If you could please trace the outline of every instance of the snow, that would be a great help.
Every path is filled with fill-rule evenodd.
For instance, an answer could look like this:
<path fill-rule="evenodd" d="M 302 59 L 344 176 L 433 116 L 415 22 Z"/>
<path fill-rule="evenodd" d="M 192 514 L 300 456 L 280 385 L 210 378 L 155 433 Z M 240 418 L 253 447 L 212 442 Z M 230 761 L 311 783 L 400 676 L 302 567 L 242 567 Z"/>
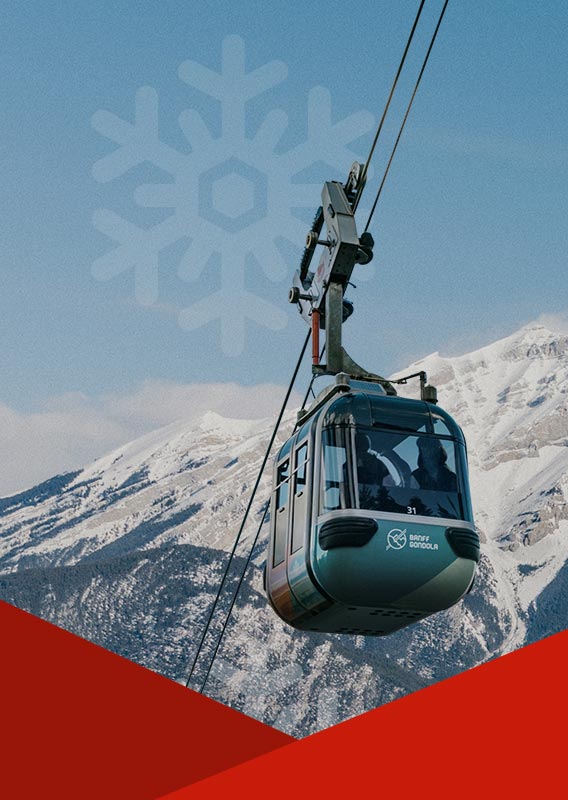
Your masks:
<path fill-rule="evenodd" d="M 239 629 L 218 664 L 229 684 L 213 680 L 216 695 L 291 732 L 306 733 L 362 710 L 524 644 L 532 626 L 547 633 L 547 620 L 540 615 L 542 593 L 561 575 L 568 555 L 568 338 L 540 325 L 532 325 L 481 349 L 455 358 L 434 353 L 408 367 L 402 375 L 425 368 L 430 382 L 438 387 L 440 403 L 463 427 L 468 445 L 474 513 L 482 539 L 482 568 L 471 599 L 383 644 L 357 638 L 352 641 L 295 636 L 265 605 L 245 604 L 238 609 Z M 103 644 L 115 646 L 108 631 L 129 629 L 131 616 L 138 627 L 126 654 L 159 669 L 165 658 L 182 658 L 189 630 L 202 620 L 214 580 L 212 562 L 231 547 L 274 424 L 274 420 L 234 420 L 209 411 L 190 425 L 181 421 L 146 435 L 94 462 L 42 502 L 27 501 L 0 514 L 0 577 L 45 574 L 50 578 L 30 608 L 86 636 L 85 609 L 104 627 Z M 172 556 L 168 581 L 191 586 L 194 595 L 184 602 L 160 599 L 168 588 L 163 582 L 159 553 L 187 547 L 200 548 L 200 561 L 181 576 L 176 572 L 179 556 Z M 93 576 L 75 577 L 78 595 L 64 596 L 51 588 L 56 571 L 92 564 L 98 565 Z M 114 557 L 133 559 L 112 598 L 98 567 Z M 244 553 L 271 487 L 269 469 L 263 477 L 240 553 Z M 167 647 L 160 642 L 142 658 L 140 629 L 152 643 L 164 614 L 170 627 Z M 260 594 L 262 552 L 253 559 L 249 589 L 253 598 Z M 274 452 L 292 429 L 294 415 L 291 411 L 284 419 Z M 417 396 L 417 384 L 401 387 L 401 394 Z M 282 693 L 279 710 L 268 688 Z M 350 677 L 342 691 L 329 689 L 342 684 L 347 669 Z"/>

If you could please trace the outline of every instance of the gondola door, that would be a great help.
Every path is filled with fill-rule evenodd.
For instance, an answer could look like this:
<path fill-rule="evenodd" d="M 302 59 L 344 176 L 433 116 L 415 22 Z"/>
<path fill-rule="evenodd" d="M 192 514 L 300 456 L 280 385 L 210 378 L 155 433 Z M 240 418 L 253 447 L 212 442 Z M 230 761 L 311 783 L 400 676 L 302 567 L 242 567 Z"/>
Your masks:
<path fill-rule="evenodd" d="M 286 452 L 281 457 L 276 467 L 276 476 L 271 503 L 271 545 L 268 586 L 273 603 L 284 614 L 292 612 L 290 592 L 288 584 L 286 559 L 288 548 L 288 535 L 290 511 L 290 504 L 291 448 L 285 448 Z"/>
<path fill-rule="evenodd" d="M 310 541 L 313 482 L 313 440 L 308 425 L 299 434 L 294 448 L 292 484 L 293 488 L 291 530 L 288 558 L 288 580 L 296 607 L 297 620 L 305 616 L 310 617 L 315 609 L 325 603 L 325 599 L 315 587 L 307 566 Z"/>

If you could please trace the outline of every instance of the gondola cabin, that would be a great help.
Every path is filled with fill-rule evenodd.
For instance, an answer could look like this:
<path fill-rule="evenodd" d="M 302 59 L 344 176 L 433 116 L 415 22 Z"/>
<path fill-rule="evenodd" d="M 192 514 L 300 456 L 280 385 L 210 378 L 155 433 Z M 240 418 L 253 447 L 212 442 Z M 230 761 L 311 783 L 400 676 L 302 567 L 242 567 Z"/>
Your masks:
<path fill-rule="evenodd" d="M 380 384 L 353 380 L 338 374 L 335 384 L 318 396 L 292 436 L 281 449 L 275 461 L 270 516 L 270 537 L 265 575 L 267 596 L 276 613 L 287 623 L 302 630 L 371 635 L 388 634 L 458 602 L 472 586 L 479 557 L 479 541 L 473 521 L 468 484 L 466 446 L 462 431 L 449 414 L 432 403 L 387 395 Z"/>

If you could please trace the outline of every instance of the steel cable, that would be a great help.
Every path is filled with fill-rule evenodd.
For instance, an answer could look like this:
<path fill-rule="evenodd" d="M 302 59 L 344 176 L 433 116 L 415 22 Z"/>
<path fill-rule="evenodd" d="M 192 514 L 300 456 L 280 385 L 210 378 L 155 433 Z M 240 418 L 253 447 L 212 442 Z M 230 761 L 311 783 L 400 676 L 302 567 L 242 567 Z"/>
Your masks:
<path fill-rule="evenodd" d="M 422 0 L 417 13 L 408 39 L 394 80 L 380 121 L 367 159 L 364 163 L 359 184 L 360 187 L 353 203 L 353 211 L 355 212 L 358 206 L 364 187 L 365 181 L 368 171 L 369 165 L 373 155 L 381 132 L 401 73 L 416 29 L 421 14 L 426 0 Z"/>
<path fill-rule="evenodd" d="M 242 584 L 247 572 L 248 568 L 268 512 L 270 500 L 269 498 L 266 503 L 264 511 L 248 555 L 247 560 L 243 569 L 226 615 L 225 623 L 219 636 L 207 670 L 203 681 L 199 691 L 203 693 L 209 677 L 211 670 L 219 649 L 227 627 L 233 609 L 240 591 Z M 308 397 L 313 385 L 316 375 L 312 375 L 309 386 L 302 403 L 301 408 L 305 407 Z M 320 352 L 320 361 L 325 351 L 325 343 Z M 299 427 L 297 422 L 295 427 Z"/>
<path fill-rule="evenodd" d="M 213 665 L 225 633 L 234 606 L 238 596 L 252 558 L 253 553 L 257 543 L 269 509 L 270 499 L 266 503 L 264 511 L 255 536 L 244 567 L 241 573 L 239 580 L 228 609 L 223 627 L 219 636 L 212 655 L 204 678 L 199 690 L 202 694 L 206 685 Z"/>
<path fill-rule="evenodd" d="M 206 638 L 239 543 L 247 521 L 249 513 L 273 445 L 286 407 L 311 335 L 311 329 L 307 334 L 267 448 L 252 492 L 222 577 L 220 584 L 197 649 L 185 685 L 189 685 Z M 449 1 L 445 0 L 444 4 L 423 63 L 391 154 L 364 230 L 368 230 L 414 100 L 427 64 Z M 269 509 L 269 500 L 265 508 L 231 601 L 199 691 L 204 691 L 233 609 L 245 577 Z M 379 137 L 425 2 L 422 0 L 410 34 L 368 157 L 363 168 L 360 189 L 353 204 L 353 211 L 357 208 L 363 189 L 365 177 Z M 302 404 L 304 408 L 315 379 L 313 375 Z M 323 346 L 320 358 L 326 350 Z"/>
<path fill-rule="evenodd" d="M 369 228 L 371 221 L 387 177 L 403 131 L 424 72 L 446 10 L 449 0 L 445 0 L 442 10 L 419 74 L 396 140 L 388 162 L 364 230 L 366 232 Z"/>
<path fill-rule="evenodd" d="M 291 379 L 266 451 L 253 489 L 230 554 L 214 601 L 211 607 L 206 624 L 193 659 L 188 677 L 185 684 L 188 688 L 210 627 L 216 609 L 238 546 L 248 518 L 249 513 L 273 445 L 286 407 L 311 335 L 311 328 L 307 335 L 303 345 Z"/>

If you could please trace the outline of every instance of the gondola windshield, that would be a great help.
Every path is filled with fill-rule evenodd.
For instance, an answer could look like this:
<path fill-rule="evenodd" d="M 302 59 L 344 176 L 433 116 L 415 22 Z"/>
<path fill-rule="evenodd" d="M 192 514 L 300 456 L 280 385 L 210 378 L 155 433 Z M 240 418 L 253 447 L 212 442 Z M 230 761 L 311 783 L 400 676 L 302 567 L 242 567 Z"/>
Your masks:
<path fill-rule="evenodd" d="M 465 497 L 462 482 L 467 469 L 464 446 L 460 442 L 430 434 L 386 431 L 359 426 L 355 428 L 334 426 L 323 430 L 323 488 L 322 513 L 343 508 L 356 508 L 403 514 L 466 520 L 470 519 L 469 505 Z"/>

